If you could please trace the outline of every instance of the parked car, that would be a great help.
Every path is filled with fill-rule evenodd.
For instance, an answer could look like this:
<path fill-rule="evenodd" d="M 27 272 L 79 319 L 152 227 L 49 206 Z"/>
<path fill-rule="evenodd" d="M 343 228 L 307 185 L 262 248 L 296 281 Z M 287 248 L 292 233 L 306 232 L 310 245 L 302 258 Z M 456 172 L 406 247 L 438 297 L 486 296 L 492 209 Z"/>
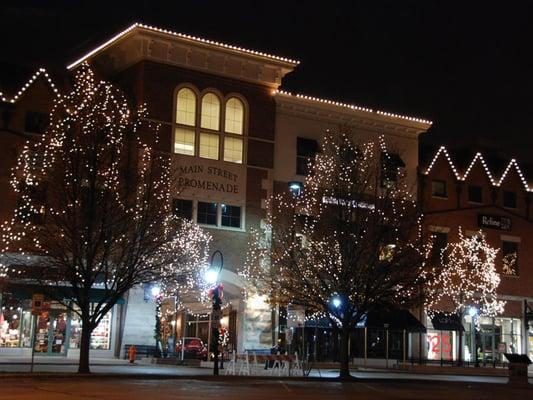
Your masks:
<path fill-rule="evenodd" d="M 184 343 L 183 355 L 185 359 L 196 359 L 207 360 L 208 354 L 208 350 L 201 339 L 197 337 L 186 337 L 177 341 L 175 348 L 176 350 L 176 355 L 178 358 L 182 356 L 182 343 Z"/>

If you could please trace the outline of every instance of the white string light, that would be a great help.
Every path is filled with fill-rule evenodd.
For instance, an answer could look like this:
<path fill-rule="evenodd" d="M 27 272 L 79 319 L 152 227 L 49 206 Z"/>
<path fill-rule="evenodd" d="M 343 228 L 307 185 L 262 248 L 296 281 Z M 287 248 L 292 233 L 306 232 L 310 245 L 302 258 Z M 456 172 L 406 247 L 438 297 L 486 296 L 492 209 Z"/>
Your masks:
<path fill-rule="evenodd" d="M 25 84 L 19 89 L 15 95 L 11 98 L 5 97 L 7 96 L 0 91 L 0 99 L 5 102 L 15 103 L 25 92 L 40 76 L 43 76 L 56 96 L 56 97 L 60 97 L 59 91 L 49 75 L 45 68 L 39 68 Z"/>
<path fill-rule="evenodd" d="M 328 104 L 339 107 L 344 108 L 351 110 L 358 111 L 382 115 L 387 117 L 394 118 L 402 119 L 425 124 L 432 125 L 432 121 L 427 120 L 408 116 L 390 113 L 369 108 L 345 103 L 333 100 L 326 99 L 300 94 L 294 94 L 290 92 L 282 90 L 273 90 L 273 94 L 297 98 L 319 103 Z"/>
<path fill-rule="evenodd" d="M 242 53 L 291 64 L 295 66 L 299 64 L 299 61 L 284 57 L 274 55 L 259 51 L 252 50 L 237 46 L 219 42 L 173 31 L 139 23 L 135 23 L 130 26 L 99 46 L 93 49 L 72 63 L 67 66 L 67 69 L 73 69 L 83 62 L 87 60 L 92 56 L 102 50 L 124 37 L 134 30 L 145 30 L 153 32 L 162 33 L 183 39 L 189 40 L 194 42 L 211 45 L 230 50 Z"/>
<path fill-rule="evenodd" d="M 491 172 L 483 156 L 480 152 L 477 152 L 468 166 L 464 174 L 460 175 L 451 158 L 445 146 L 440 146 L 440 147 L 433 157 L 432 160 L 427 168 L 424 172 L 424 175 L 429 175 L 436 163 L 440 155 L 443 154 L 458 181 L 465 181 L 468 177 L 473 168 L 479 160 L 493 187 L 500 187 L 511 170 L 514 167 L 523 185 L 524 189 L 529 192 L 533 191 L 533 190 L 529 185 L 518 163 L 514 158 L 510 160 L 500 178 L 497 181 Z"/>

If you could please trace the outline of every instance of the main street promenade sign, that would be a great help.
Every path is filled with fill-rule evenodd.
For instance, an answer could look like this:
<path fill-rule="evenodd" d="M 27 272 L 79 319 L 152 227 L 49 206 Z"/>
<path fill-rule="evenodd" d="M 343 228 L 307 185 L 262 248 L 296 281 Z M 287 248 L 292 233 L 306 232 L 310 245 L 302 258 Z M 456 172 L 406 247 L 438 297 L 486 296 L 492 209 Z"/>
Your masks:
<path fill-rule="evenodd" d="M 175 174 L 174 180 L 176 187 L 175 197 L 192 198 L 207 201 L 224 202 L 233 205 L 244 205 L 246 198 L 246 167 L 242 165 L 226 162 L 183 156 L 175 156 L 173 160 L 173 170 Z"/>

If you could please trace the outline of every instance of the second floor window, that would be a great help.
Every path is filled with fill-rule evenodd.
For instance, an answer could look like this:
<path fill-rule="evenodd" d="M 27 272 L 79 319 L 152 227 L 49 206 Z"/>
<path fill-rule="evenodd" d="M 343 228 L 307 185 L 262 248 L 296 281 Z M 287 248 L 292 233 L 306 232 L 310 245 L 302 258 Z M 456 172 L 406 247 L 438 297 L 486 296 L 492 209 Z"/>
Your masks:
<path fill-rule="evenodd" d="M 518 276 L 519 271 L 518 266 L 518 243 L 510 241 L 502 241 L 502 268 L 503 274 L 513 276 Z"/>
<path fill-rule="evenodd" d="M 503 206 L 507 208 L 517 208 L 517 199 L 516 192 L 510 191 L 504 191 L 503 194 Z"/>
<path fill-rule="evenodd" d="M 432 183 L 432 196 L 436 197 L 447 198 L 447 188 L 446 181 L 440 180 L 433 180 Z"/>
<path fill-rule="evenodd" d="M 469 202 L 478 203 L 482 203 L 482 188 L 481 186 L 469 185 L 468 188 L 468 200 Z"/>
<path fill-rule="evenodd" d="M 244 160 L 245 109 L 243 101 L 237 97 L 231 96 L 223 101 L 216 93 L 208 91 L 199 97 L 196 91 L 188 87 L 183 87 L 177 92 L 176 103 L 173 152 L 175 153 L 242 164 Z"/>
<path fill-rule="evenodd" d="M 441 265 L 441 258 L 443 250 L 446 248 L 448 241 L 447 233 L 443 232 L 433 232 L 433 244 L 431 254 L 431 261 L 433 265 Z"/>
<path fill-rule="evenodd" d="M 296 174 L 306 176 L 309 172 L 309 163 L 313 160 L 315 156 L 318 151 L 318 144 L 316 140 L 309 139 L 298 137 L 297 140 L 297 147 L 296 170 Z"/>

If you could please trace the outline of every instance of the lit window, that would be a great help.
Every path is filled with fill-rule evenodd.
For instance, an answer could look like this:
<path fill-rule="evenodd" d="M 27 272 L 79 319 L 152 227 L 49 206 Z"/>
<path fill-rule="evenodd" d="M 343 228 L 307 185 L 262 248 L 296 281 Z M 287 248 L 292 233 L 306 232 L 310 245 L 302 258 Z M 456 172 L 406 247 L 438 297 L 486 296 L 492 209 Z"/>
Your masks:
<path fill-rule="evenodd" d="M 198 202 L 197 223 L 201 224 L 210 225 L 217 225 L 217 203 Z"/>
<path fill-rule="evenodd" d="M 504 274 L 512 276 L 518 276 L 519 271 L 518 266 L 518 242 L 504 241 L 502 243 L 502 269 Z"/>
<path fill-rule="evenodd" d="M 226 102 L 225 125 L 225 131 L 229 133 L 239 134 L 243 134 L 244 114 L 244 109 L 242 101 L 236 98 L 231 98 Z"/>
<path fill-rule="evenodd" d="M 224 142 L 224 161 L 227 161 L 242 164 L 243 160 L 243 143 L 242 139 L 230 137 L 225 137 Z"/>
<path fill-rule="evenodd" d="M 178 92 L 177 99 L 176 121 L 178 124 L 182 124 L 190 126 L 195 126 L 196 114 L 196 95 L 191 89 L 187 88 L 183 88 Z"/>
<path fill-rule="evenodd" d="M 218 134 L 202 133 L 200 135 L 200 154 L 199 152 L 200 157 L 211 159 L 218 159 L 219 149 L 219 138 Z"/>
<path fill-rule="evenodd" d="M 194 129 L 180 128 L 175 128 L 174 143 L 174 152 L 180 154 L 190 155 L 194 155 L 195 151 L 194 152 L 195 146 L 195 133 Z"/>
<path fill-rule="evenodd" d="M 214 130 L 219 130 L 220 105 L 220 101 L 216 95 L 212 93 L 208 93 L 203 96 L 202 100 L 201 113 L 201 127 L 204 128 Z"/>
<path fill-rule="evenodd" d="M 241 226 L 241 207 L 222 204 L 221 207 L 221 225 L 225 227 L 240 228 Z"/>

